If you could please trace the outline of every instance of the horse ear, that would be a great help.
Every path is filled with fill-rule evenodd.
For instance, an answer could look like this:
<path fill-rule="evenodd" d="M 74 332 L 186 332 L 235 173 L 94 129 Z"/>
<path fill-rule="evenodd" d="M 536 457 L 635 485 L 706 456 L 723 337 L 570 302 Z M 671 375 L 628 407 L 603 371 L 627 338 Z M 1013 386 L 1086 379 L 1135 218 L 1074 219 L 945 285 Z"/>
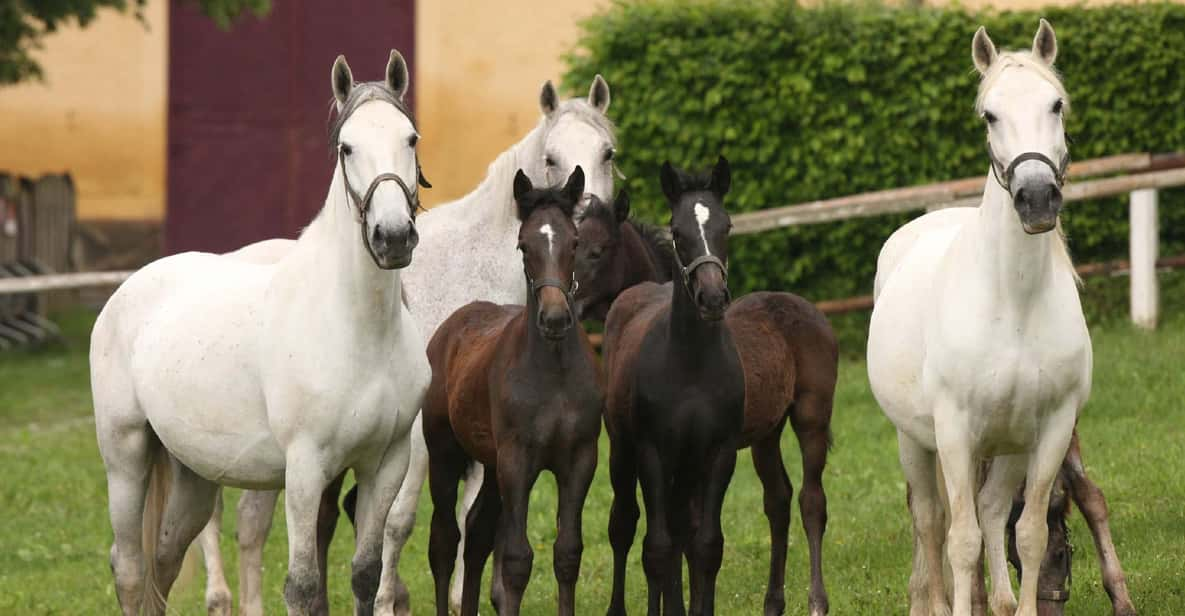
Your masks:
<path fill-rule="evenodd" d="M 670 203 L 675 203 L 682 194 L 683 190 L 681 180 L 678 173 L 674 168 L 669 161 L 665 161 L 662 166 L 660 173 L 661 186 L 665 195 Z"/>
<path fill-rule="evenodd" d="M 606 113 L 611 101 L 609 86 L 603 77 L 598 73 L 594 79 L 590 88 L 588 99 L 588 103 L 594 108 L 602 114 Z"/>
<path fill-rule="evenodd" d="M 397 98 L 402 101 L 409 85 L 409 71 L 405 60 L 399 51 L 392 49 L 390 53 L 389 60 L 386 69 L 386 84 L 395 93 Z"/>
<path fill-rule="evenodd" d="M 731 178 L 730 165 L 727 159 L 721 154 L 712 172 L 710 190 L 720 197 L 722 197 L 728 193 L 731 185 Z"/>
<path fill-rule="evenodd" d="M 585 180 L 585 176 L 581 166 L 577 165 L 569 177 L 563 189 L 564 195 L 574 204 L 578 204 L 582 199 L 584 192 Z"/>
<path fill-rule="evenodd" d="M 976 68 L 981 74 L 985 74 L 997 57 L 996 47 L 989 37 L 984 27 L 980 26 L 973 37 L 972 54 L 974 64 Z"/>
<path fill-rule="evenodd" d="M 353 87 L 354 83 L 351 71 L 344 55 L 339 55 L 335 61 L 331 73 L 331 81 L 333 93 L 339 107 L 344 104 Z"/>
<path fill-rule="evenodd" d="M 540 103 L 541 109 L 545 115 L 550 115 L 559 107 L 559 100 L 557 92 L 552 82 L 549 79 L 543 86 L 540 95 Z"/>
<path fill-rule="evenodd" d="M 1055 33 L 1052 27 L 1047 20 L 1041 18 L 1038 30 L 1033 41 L 1032 54 L 1051 66 L 1053 65 L 1057 55 L 1057 45 Z"/>
<path fill-rule="evenodd" d="M 516 202 L 521 200 L 525 195 L 533 189 L 531 181 L 521 168 L 519 169 L 514 177 L 513 186 L 513 194 Z"/>
<path fill-rule="evenodd" d="M 629 216 L 630 206 L 629 194 L 627 189 L 622 188 L 617 194 L 614 200 L 613 208 L 616 220 L 619 224 L 625 222 Z"/>

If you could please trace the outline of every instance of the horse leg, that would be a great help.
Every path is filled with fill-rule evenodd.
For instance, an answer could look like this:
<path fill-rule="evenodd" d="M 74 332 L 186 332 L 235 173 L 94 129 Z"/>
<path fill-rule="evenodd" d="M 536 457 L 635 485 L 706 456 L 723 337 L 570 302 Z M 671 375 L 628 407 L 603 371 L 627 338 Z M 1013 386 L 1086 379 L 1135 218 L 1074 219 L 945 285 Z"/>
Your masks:
<path fill-rule="evenodd" d="M 791 412 L 791 425 L 797 437 L 803 466 L 803 479 L 799 497 L 800 514 L 808 545 L 811 581 L 808 607 L 810 616 L 825 616 L 829 610 L 829 599 L 824 585 L 822 558 L 823 540 L 828 518 L 826 496 L 823 485 L 823 475 L 831 442 L 830 421 L 832 415 L 833 391 L 820 392 L 806 392 L 795 402 Z"/>
<path fill-rule="evenodd" d="M 699 578 L 698 588 L 701 595 L 699 609 L 693 616 L 712 616 L 714 612 L 715 589 L 717 576 L 722 563 L 723 549 L 723 533 L 721 525 L 721 516 L 725 494 L 735 469 L 736 457 L 736 444 L 727 442 L 714 454 L 703 489 L 703 500 L 702 520 L 692 541 L 691 550 L 694 555 L 695 570 L 691 576 Z"/>
<path fill-rule="evenodd" d="M 486 467 L 483 472 L 483 482 L 475 503 L 466 520 L 466 532 L 468 539 L 466 543 L 464 557 L 466 573 L 463 579 L 463 597 L 461 615 L 466 616 L 477 616 L 478 612 L 481 579 L 486 561 L 494 547 L 495 540 L 501 541 L 505 534 L 502 519 L 502 502 L 500 493 L 499 472 L 495 467 Z M 448 578 L 444 578 L 444 591 L 447 591 Z M 452 508 L 443 515 L 452 517 Z"/>
<path fill-rule="evenodd" d="M 1039 574 L 1024 575 L 1023 572 L 1039 572 L 1046 551 L 1049 531 L 1047 524 L 1047 518 L 1052 485 L 1065 458 L 1077 413 L 1077 406 L 1067 406 L 1060 409 L 1048 419 L 1040 432 L 1040 437 L 1028 465 L 1024 497 L 1025 503 L 1022 513 L 1016 524 L 1016 543 L 1021 562 L 1020 600 L 1018 613 L 1022 616 L 1036 616 Z"/>
<path fill-rule="evenodd" d="M 407 471 L 387 518 L 382 551 L 382 574 L 376 599 L 376 608 L 380 613 L 401 616 L 410 616 L 410 597 L 406 586 L 398 574 L 399 557 L 411 534 L 414 527 L 420 494 L 428 472 L 428 453 L 423 433 L 422 412 L 417 414 L 410 431 L 410 459 Z"/>
<path fill-rule="evenodd" d="M 935 454 L 927 450 L 903 433 L 898 431 L 899 457 L 908 485 L 907 499 L 913 522 L 914 542 L 913 569 L 909 583 L 911 616 L 949 616 L 950 610 L 946 596 L 943 575 L 943 535 L 945 528 L 943 507 L 939 492 Z"/>
<path fill-rule="evenodd" d="M 558 613 L 562 616 L 575 616 L 575 588 L 579 572 L 583 550 L 582 531 L 582 510 L 595 472 L 597 461 L 597 447 L 595 441 L 572 453 L 560 474 L 556 476 L 558 487 L 557 536 L 553 549 L 553 567 L 558 586 Z"/>
<path fill-rule="evenodd" d="M 614 494 L 609 517 L 608 533 L 613 552 L 613 582 L 611 598 L 607 616 L 622 616 L 626 615 L 625 602 L 625 578 L 628 554 L 632 546 L 640 513 L 638 508 L 636 492 L 637 480 L 637 470 L 632 443 L 625 443 L 621 437 L 611 440 L 610 455 L 610 478 Z"/>
<path fill-rule="evenodd" d="M 247 490 L 242 493 L 237 508 L 237 528 L 236 533 L 240 557 L 239 567 L 240 605 L 240 616 L 263 616 L 262 581 L 263 549 L 273 521 L 279 490 Z"/>
<path fill-rule="evenodd" d="M 155 589 L 149 588 L 157 600 L 149 600 L 147 612 L 165 614 L 168 595 L 180 571 L 186 552 L 190 545 L 210 520 L 220 486 L 199 476 L 174 458 L 171 462 L 172 468 L 172 483 L 164 511 L 155 559 Z"/>
<path fill-rule="evenodd" d="M 704 491 L 698 488 L 698 482 L 691 486 L 681 486 L 679 489 L 689 494 L 685 505 L 675 508 L 672 512 L 672 527 L 678 552 L 682 553 L 686 558 L 689 575 L 689 583 L 690 613 L 694 614 L 700 612 L 703 598 L 702 594 L 701 577 L 694 574 L 699 570 L 695 559 L 697 554 L 693 548 L 694 540 L 702 523 Z M 682 584 L 682 570 L 678 570 L 680 589 Z M 706 477 L 710 469 L 706 468 L 702 475 Z"/>
<path fill-rule="evenodd" d="M 327 586 L 327 562 L 329 546 L 335 531 L 340 512 L 338 502 L 346 473 L 344 470 L 327 487 L 323 492 L 318 513 L 317 532 L 318 558 L 318 566 L 321 576 L 321 592 L 315 607 L 316 613 L 328 616 L 329 608 Z"/>
<path fill-rule="evenodd" d="M 392 505 L 408 470 L 411 446 L 408 438 L 396 438 L 388 447 L 375 466 L 354 468 L 359 488 L 355 512 L 356 526 L 356 545 L 352 562 L 351 585 L 355 598 L 355 614 L 359 616 L 372 616 L 375 610 L 375 602 L 383 565 L 383 542 L 386 522 Z M 341 476 L 329 485 L 336 487 L 335 494 L 339 493 Z"/>
<path fill-rule="evenodd" d="M 781 428 L 779 428 L 751 446 L 751 454 L 756 472 L 763 486 L 764 511 L 769 523 L 771 541 L 768 585 L 764 605 L 764 615 L 769 616 L 780 616 L 785 611 L 785 572 L 793 488 L 783 464 L 780 447 Z"/>
<path fill-rule="evenodd" d="M 1109 513 L 1103 493 L 1093 481 L 1087 476 L 1081 456 L 1077 433 L 1072 435 L 1070 447 L 1063 464 L 1063 471 L 1069 479 L 1071 496 L 1086 520 L 1092 534 L 1100 563 L 1104 587 L 1111 598 L 1114 616 L 1135 616 L 1136 612 L 1129 596 L 1123 571 L 1112 540 L 1108 521 Z"/>
<path fill-rule="evenodd" d="M 288 540 L 288 573 L 285 580 L 284 595 L 289 615 L 305 616 L 312 614 L 321 591 L 319 587 L 321 577 L 318 569 L 317 546 L 317 517 L 323 492 L 335 475 L 327 471 L 321 452 L 313 446 L 292 445 L 286 453 L 285 486 L 285 510 Z"/>
<path fill-rule="evenodd" d="M 453 513 L 456 505 L 457 485 L 466 463 L 466 458 L 457 443 L 450 437 L 450 446 L 446 449 L 434 449 L 429 460 L 429 486 L 433 507 L 429 543 L 429 561 L 435 587 L 436 616 L 448 616 L 448 584 L 452 574 L 460 536 L 460 531 Z"/>
<path fill-rule="evenodd" d="M 978 460 L 973 456 L 971 446 L 959 425 L 946 425 L 941 419 L 953 413 L 953 409 L 940 409 L 935 418 L 936 439 L 945 488 L 949 500 L 950 522 L 946 547 L 953 575 L 953 612 L 955 616 L 971 616 L 971 603 L 972 577 L 982 549 L 982 535 L 977 518 L 975 501 L 978 471 Z"/>
<path fill-rule="evenodd" d="M 502 520 L 502 577 L 506 602 L 501 607 L 500 616 L 517 616 L 521 609 L 521 604 L 533 565 L 533 553 L 527 535 L 527 520 L 530 492 L 540 472 L 540 464 L 532 452 L 516 443 L 498 448 L 498 488 L 504 508 Z M 481 582 L 478 578 L 472 585 L 476 589 Z"/>
<path fill-rule="evenodd" d="M 1007 563 L 1005 530 L 1013 502 L 1013 498 L 1024 479 L 1029 456 L 1025 454 L 997 456 L 992 462 L 987 477 L 979 494 L 978 511 L 992 584 L 990 604 L 994 616 L 1013 616 L 1018 606 L 1013 591 Z M 978 571 L 978 577 L 982 580 L 982 565 Z"/>
<path fill-rule="evenodd" d="M 132 421 L 116 426 L 113 421 L 101 414 L 99 405 L 96 399 L 96 424 L 101 454 L 105 465 L 108 488 L 109 512 L 114 538 L 110 553 L 110 564 L 114 577 L 116 596 L 124 616 L 139 616 L 144 598 L 145 585 L 144 572 L 144 534 L 150 532 L 156 534 L 156 528 L 146 529 L 144 515 L 150 475 L 159 471 L 153 470 L 153 460 L 160 446 L 145 423 Z"/>
<path fill-rule="evenodd" d="M 209 521 L 198 537 L 203 556 L 207 577 L 207 587 L 205 599 L 209 616 L 231 616 L 231 594 L 226 580 L 220 551 L 221 521 L 223 510 L 222 490 L 220 488 L 216 493 L 214 509 Z"/>
<path fill-rule="evenodd" d="M 682 572 L 679 554 L 675 548 L 669 525 L 669 512 L 671 508 L 671 496 L 667 480 L 668 476 L 656 444 L 645 440 L 640 444 L 639 475 L 647 517 L 647 528 L 643 543 L 642 561 L 648 587 L 648 616 L 660 616 L 660 612 L 668 615 L 681 616 L 685 613 L 682 595 L 678 588 L 679 580 L 676 571 Z"/>
<path fill-rule="evenodd" d="M 457 521 L 461 529 L 461 535 L 449 598 L 450 609 L 455 613 L 460 613 L 463 586 L 464 564 L 463 557 L 465 541 L 464 527 L 469 512 L 472 508 L 482 485 L 483 477 L 483 465 L 475 463 L 471 463 L 464 476 L 464 485 L 459 509 L 457 513 Z M 498 575 L 499 554 L 495 547 L 494 558 L 494 577 L 491 583 L 491 597 L 496 603 L 501 594 L 502 589 Z"/>

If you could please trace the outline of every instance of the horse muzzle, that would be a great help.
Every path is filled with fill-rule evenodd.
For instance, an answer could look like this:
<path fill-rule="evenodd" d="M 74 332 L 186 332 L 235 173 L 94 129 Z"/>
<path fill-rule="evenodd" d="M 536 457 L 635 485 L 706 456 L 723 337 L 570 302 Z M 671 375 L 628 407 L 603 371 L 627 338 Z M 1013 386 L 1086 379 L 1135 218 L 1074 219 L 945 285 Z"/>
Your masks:
<path fill-rule="evenodd" d="M 414 223 L 409 223 L 399 229 L 392 229 L 382 226 L 376 226 L 371 233 L 367 241 L 372 256 L 377 266 L 383 269 L 400 269 L 408 266 L 412 261 L 413 252 L 418 243 L 419 236 Z"/>
<path fill-rule="evenodd" d="M 1014 204 L 1024 231 L 1031 235 L 1045 233 L 1055 228 L 1063 201 L 1062 193 L 1059 187 L 1054 183 L 1031 183 L 1018 187 L 1013 196 Z"/>

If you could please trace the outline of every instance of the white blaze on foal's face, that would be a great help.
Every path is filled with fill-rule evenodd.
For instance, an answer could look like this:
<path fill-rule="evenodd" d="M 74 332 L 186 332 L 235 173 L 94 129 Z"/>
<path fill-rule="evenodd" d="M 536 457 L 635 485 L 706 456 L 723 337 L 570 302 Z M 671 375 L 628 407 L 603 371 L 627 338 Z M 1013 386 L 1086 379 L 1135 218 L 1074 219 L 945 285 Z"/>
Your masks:
<path fill-rule="evenodd" d="M 704 246 L 706 255 L 712 255 L 706 238 L 705 225 L 710 220 L 710 210 L 700 202 L 696 202 L 693 209 L 695 217 Z"/>
<path fill-rule="evenodd" d="M 539 228 L 540 233 L 547 237 L 549 254 L 554 255 L 554 242 L 555 232 L 550 224 L 544 224 Z"/>

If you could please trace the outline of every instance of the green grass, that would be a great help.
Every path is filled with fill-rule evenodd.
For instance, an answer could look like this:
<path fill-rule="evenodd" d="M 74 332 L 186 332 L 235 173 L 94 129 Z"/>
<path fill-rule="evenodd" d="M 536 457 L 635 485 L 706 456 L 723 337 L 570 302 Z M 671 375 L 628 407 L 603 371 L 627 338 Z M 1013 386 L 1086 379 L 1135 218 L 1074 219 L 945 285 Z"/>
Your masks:
<path fill-rule="evenodd" d="M 5 515 L 0 529 L 0 614 L 114 613 L 116 606 L 107 558 L 110 538 L 102 464 L 97 451 L 90 415 L 86 362 L 87 314 L 67 317 L 67 343 L 54 349 L 0 356 L 0 501 Z M 1185 377 L 1185 314 L 1181 310 L 1180 276 L 1170 276 L 1164 299 L 1165 313 L 1160 329 L 1152 334 L 1135 331 L 1123 321 L 1121 309 L 1091 312 L 1096 357 L 1093 395 L 1082 416 L 1080 428 L 1088 470 L 1108 495 L 1115 538 L 1134 600 L 1143 614 L 1185 614 L 1182 555 L 1185 551 L 1185 476 L 1179 472 L 1185 459 Z M 894 433 L 869 394 L 863 362 L 855 357 L 842 360 L 834 423 L 836 442 L 825 477 L 831 517 L 825 541 L 825 570 L 833 614 L 906 614 L 906 590 L 911 546 L 902 475 L 897 462 Z M 742 455 L 725 505 L 725 558 L 718 585 L 718 612 L 724 614 L 757 614 L 763 599 L 769 544 L 759 485 L 747 454 Z M 601 463 L 586 506 L 584 535 L 586 545 L 578 592 L 578 613 L 601 613 L 608 601 L 612 559 L 605 532 L 611 493 L 607 479 L 607 443 L 602 442 Z M 554 482 L 546 475 L 533 494 L 529 528 L 536 554 L 534 574 L 525 599 L 525 614 L 554 614 L 555 586 L 551 571 L 550 545 L 554 538 Z M 1072 538 L 1077 547 L 1070 614 L 1100 615 L 1110 613 L 1086 527 L 1077 513 L 1071 516 Z M 432 586 L 426 560 L 428 498 L 421 499 L 420 520 L 402 565 L 418 614 L 430 610 Z M 265 599 L 269 613 L 283 613 L 282 590 L 286 555 L 283 515 L 279 512 L 265 556 Z M 804 613 L 808 580 L 805 543 L 796 509 L 787 570 L 788 614 Z M 330 587 L 334 613 L 349 612 L 349 527 L 343 524 L 331 556 Z M 173 594 L 173 609 L 180 614 L 203 614 L 201 572 Z M 237 587 L 237 562 L 233 548 L 234 506 L 239 491 L 229 489 L 222 544 L 232 588 Z M 640 562 L 641 531 L 631 554 L 628 603 L 638 613 L 644 605 L 645 585 Z M 1088 285 L 1084 296 L 1104 305 L 1127 281 Z M 785 458 L 796 487 L 802 472 L 792 435 L 786 435 Z"/>

